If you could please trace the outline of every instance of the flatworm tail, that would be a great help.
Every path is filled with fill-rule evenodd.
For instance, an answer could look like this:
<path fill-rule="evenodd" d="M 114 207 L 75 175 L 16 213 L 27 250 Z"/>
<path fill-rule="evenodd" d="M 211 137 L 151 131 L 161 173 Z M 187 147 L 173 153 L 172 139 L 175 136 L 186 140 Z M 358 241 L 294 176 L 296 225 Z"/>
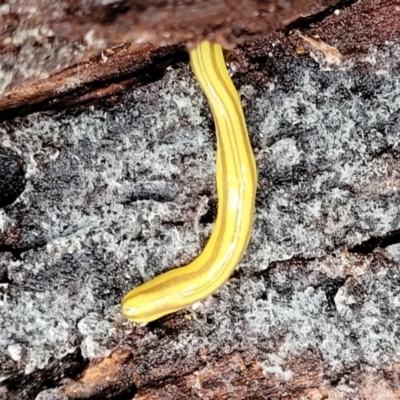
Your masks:
<path fill-rule="evenodd" d="M 197 79 L 209 102 L 215 122 L 217 138 L 217 176 L 218 210 L 214 231 L 201 254 L 186 266 L 169 271 L 130 291 L 122 300 L 122 312 L 127 318 L 136 322 L 148 322 L 187 307 L 217 290 L 230 276 L 246 250 L 250 237 L 252 228 L 257 180 L 257 172 L 255 162 L 239 97 L 226 68 L 222 50 L 219 44 L 203 41 L 190 52 L 191 65 Z"/>

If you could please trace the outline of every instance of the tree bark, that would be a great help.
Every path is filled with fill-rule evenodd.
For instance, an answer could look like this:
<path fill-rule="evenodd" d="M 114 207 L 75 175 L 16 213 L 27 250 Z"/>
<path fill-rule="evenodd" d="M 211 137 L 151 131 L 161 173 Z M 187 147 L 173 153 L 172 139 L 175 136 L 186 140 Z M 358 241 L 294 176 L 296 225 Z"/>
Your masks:
<path fill-rule="evenodd" d="M 344 2 L 286 26 L 282 18 L 264 32 L 229 29 L 247 21 L 225 19 L 218 27 L 200 16 L 198 26 L 188 17 L 185 25 L 170 5 L 139 7 L 136 29 L 154 12 L 146 29 L 156 32 L 153 44 L 121 44 L 101 50 L 84 48 L 78 63 L 60 62 L 55 53 L 40 65 L 49 77 L 29 81 L 12 77 L 0 102 L 0 399 L 104 399 L 394 399 L 399 397 L 400 234 L 399 201 L 400 175 L 400 10 L 396 0 Z M 247 254 L 227 284 L 193 309 L 184 310 L 141 327 L 127 321 L 119 313 L 120 298 L 130 289 L 171 268 L 186 264 L 200 252 L 212 230 L 217 204 L 215 189 L 215 133 L 209 109 L 189 67 L 182 36 L 172 33 L 170 46 L 160 47 L 175 18 L 174 30 L 204 37 L 224 38 L 229 45 L 257 36 L 225 54 L 240 94 L 260 175 L 254 229 Z M 114 3 L 113 23 L 106 18 L 107 13 L 94 1 L 71 3 L 65 14 L 47 11 L 68 36 L 65 23 L 82 25 L 92 15 L 93 23 L 105 28 L 103 44 L 123 26 L 133 9 L 129 2 Z M 0 53 L 18 70 L 13 46 Z M 293 8 L 284 11 L 295 17 L 303 12 Z M 154 21 L 166 14 L 162 21 L 159 32 Z M 238 12 L 231 1 L 220 4 Z M 273 2 L 258 2 L 259 7 L 272 7 Z M 65 49 L 73 42 L 67 39 Z"/>

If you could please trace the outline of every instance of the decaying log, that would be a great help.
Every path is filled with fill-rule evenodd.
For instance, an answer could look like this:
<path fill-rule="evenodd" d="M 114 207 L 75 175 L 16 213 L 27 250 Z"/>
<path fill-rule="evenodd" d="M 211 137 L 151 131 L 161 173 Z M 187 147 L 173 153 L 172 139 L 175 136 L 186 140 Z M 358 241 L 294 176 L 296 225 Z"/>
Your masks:
<path fill-rule="evenodd" d="M 239 30 L 235 24 L 250 22 L 233 17 L 217 27 L 207 18 L 181 20 L 171 5 L 140 7 L 140 2 L 115 2 L 105 6 L 95 1 L 47 4 L 53 32 L 51 56 L 40 59 L 37 80 L 27 81 L 13 72 L 3 88 L 11 91 L 0 99 L 0 400 L 145 399 L 395 399 L 400 397 L 399 367 L 400 363 L 400 193 L 400 9 L 397 1 L 346 1 L 313 16 L 292 21 L 303 9 L 287 8 L 286 14 L 263 29 Z M 226 55 L 242 100 L 257 161 L 259 180 L 254 233 L 246 256 L 228 283 L 194 309 L 185 310 L 142 327 L 128 322 L 118 313 L 120 298 L 129 289 L 170 268 L 187 263 L 201 251 L 211 231 L 217 204 L 214 183 L 215 138 L 211 114 L 189 67 L 183 39 L 210 36 L 233 44 L 254 37 Z M 33 0 L 24 2 L 32 14 L 24 21 L 17 15 L 24 8 L 14 9 L 16 23 L 4 9 L 9 26 L 2 34 L 16 41 L 21 28 L 37 24 L 42 11 L 35 14 Z M 92 47 L 84 45 L 76 62 L 61 61 L 60 54 L 87 33 L 89 14 L 93 38 L 102 36 Z M 19 53 L 12 42 L 3 48 L 0 56 L 13 66 L 36 46 L 22 42 Z M 153 44 L 124 44 L 138 28 L 153 38 Z M 250 2 L 269 12 L 258 17 L 266 18 L 288 2 Z M 332 2 L 305 2 L 304 15 L 315 9 Z M 134 10 L 139 16 L 133 31 L 124 30 Z M 232 12 L 241 12 L 234 1 L 220 3 Z M 186 2 L 188 7 L 198 7 L 200 2 Z"/>

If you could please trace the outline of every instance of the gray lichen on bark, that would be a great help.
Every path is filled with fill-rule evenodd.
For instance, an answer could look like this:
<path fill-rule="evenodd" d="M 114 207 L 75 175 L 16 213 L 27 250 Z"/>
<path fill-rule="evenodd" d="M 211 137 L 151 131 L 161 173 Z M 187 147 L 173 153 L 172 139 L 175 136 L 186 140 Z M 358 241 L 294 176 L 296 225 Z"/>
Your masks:
<path fill-rule="evenodd" d="M 363 68 L 362 62 L 346 69 L 321 70 L 310 58 L 282 55 L 280 47 L 271 48 L 271 55 L 259 58 L 257 66 L 268 82 L 261 86 L 251 85 L 243 74 L 235 76 L 249 125 L 250 135 L 257 154 L 260 183 L 253 236 L 247 254 L 229 283 L 194 310 L 191 330 L 182 330 L 169 353 L 189 357 L 205 347 L 224 353 L 245 349 L 254 353 L 266 376 L 279 374 L 289 382 L 292 375 L 287 360 L 308 350 L 318 354 L 327 378 L 354 365 L 378 365 L 399 360 L 400 257 L 397 244 L 367 254 L 351 252 L 353 247 L 372 238 L 383 241 L 400 228 L 399 207 L 400 80 L 399 75 L 400 46 L 392 44 L 376 51 L 380 63 Z M 25 162 L 27 187 L 18 199 L 0 212 L 2 235 L 18 234 L 22 239 L 15 245 L 4 245 L 0 254 L 0 276 L 6 276 L 1 286 L 0 351 L 1 379 L 5 379 L 23 365 L 26 373 L 46 367 L 52 357 L 60 358 L 80 347 L 86 358 L 106 355 L 125 336 L 130 327 L 117 312 L 120 298 L 127 290 L 172 267 L 183 264 L 200 252 L 213 226 L 202 217 L 215 198 L 214 181 L 215 138 L 209 109 L 187 65 L 169 69 L 160 81 L 127 93 L 115 106 L 33 114 L 0 124 L 0 144 Z M 145 345 L 152 341 L 150 331 L 147 337 L 139 339 Z M 281 61 L 269 70 L 275 58 Z"/>

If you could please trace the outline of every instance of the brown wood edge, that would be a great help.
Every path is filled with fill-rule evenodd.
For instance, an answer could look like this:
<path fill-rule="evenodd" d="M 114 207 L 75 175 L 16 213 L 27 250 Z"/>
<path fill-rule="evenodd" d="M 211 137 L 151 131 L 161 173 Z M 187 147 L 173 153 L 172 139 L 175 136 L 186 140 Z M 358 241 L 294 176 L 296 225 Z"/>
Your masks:
<path fill-rule="evenodd" d="M 35 111 L 62 108 L 69 105 L 77 105 L 100 99 L 104 99 L 121 93 L 130 87 L 147 83 L 158 79 L 163 73 L 166 67 L 181 61 L 187 61 L 188 57 L 184 45 L 174 45 L 159 47 L 149 43 L 143 44 L 128 44 L 104 50 L 98 55 L 88 60 L 74 65 L 44 79 L 27 82 L 10 93 L 0 97 L 0 120 Z"/>

